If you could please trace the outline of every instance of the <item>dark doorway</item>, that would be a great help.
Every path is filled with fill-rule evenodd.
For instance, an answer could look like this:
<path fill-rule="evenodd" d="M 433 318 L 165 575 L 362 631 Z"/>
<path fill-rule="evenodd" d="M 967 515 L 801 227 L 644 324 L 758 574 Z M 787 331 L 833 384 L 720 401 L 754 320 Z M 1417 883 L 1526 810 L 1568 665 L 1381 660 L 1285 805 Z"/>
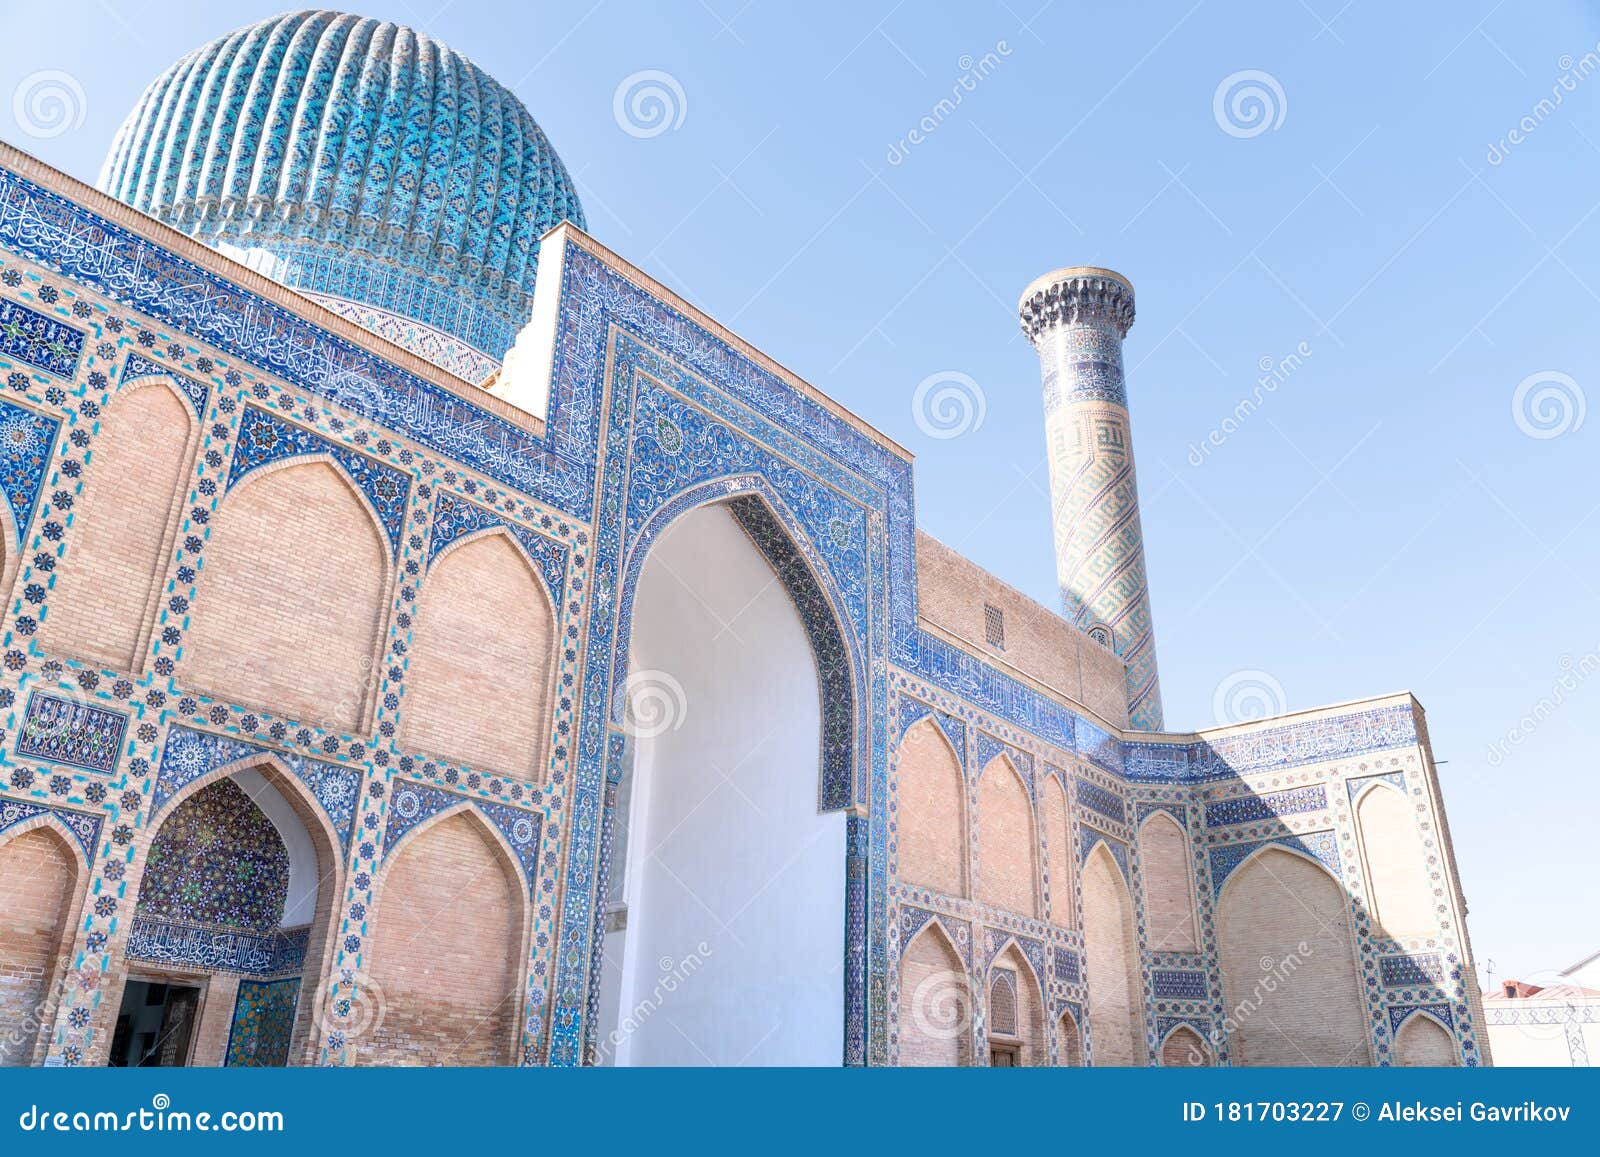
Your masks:
<path fill-rule="evenodd" d="M 112 1067 L 182 1067 L 188 1063 L 201 992 L 200 987 L 130 979 L 126 985 L 115 1029 L 108 1063 Z"/>

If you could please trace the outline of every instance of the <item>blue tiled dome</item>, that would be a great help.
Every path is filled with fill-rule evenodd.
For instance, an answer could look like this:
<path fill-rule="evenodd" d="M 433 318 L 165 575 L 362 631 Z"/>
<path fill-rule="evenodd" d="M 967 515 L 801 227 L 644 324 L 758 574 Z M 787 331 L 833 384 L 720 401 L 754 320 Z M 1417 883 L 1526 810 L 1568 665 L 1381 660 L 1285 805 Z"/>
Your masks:
<path fill-rule="evenodd" d="M 101 174 L 100 187 L 122 201 L 236 256 L 285 284 L 317 297 L 391 337 L 407 327 L 450 344 L 453 339 L 499 361 L 529 313 L 539 237 L 564 218 L 583 226 L 582 209 L 566 169 L 524 104 L 464 56 L 404 26 L 331 11 L 285 14 L 233 32 L 182 58 L 152 83 L 121 128 Z"/>

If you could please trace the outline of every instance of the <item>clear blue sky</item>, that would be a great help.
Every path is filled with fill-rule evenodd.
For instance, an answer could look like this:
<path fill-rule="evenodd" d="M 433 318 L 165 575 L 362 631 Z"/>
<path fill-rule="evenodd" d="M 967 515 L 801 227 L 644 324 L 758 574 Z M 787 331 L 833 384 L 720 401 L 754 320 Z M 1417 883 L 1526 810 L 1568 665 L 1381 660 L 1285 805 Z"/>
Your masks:
<path fill-rule="evenodd" d="M 1578 425 L 1578 403 L 1600 402 L 1600 76 L 1581 61 L 1600 57 L 1600 13 L 1583 5 L 1436 4 L 1429 13 L 1373 0 L 1147 6 L 1055 3 L 847 4 L 395 3 L 363 10 L 420 27 L 469 55 L 523 97 L 577 177 L 594 234 L 916 452 L 919 524 L 1042 601 L 1055 603 L 1036 357 L 1016 329 L 1014 301 L 1030 279 L 1060 264 L 1105 264 L 1132 278 L 1140 310 L 1126 350 L 1168 725 L 1209 726 L 1217 690 L 1238 672 L 1264 671 L 1290 710 L 1410 688 L 1427 707 L 1479 956 L 1504 976 L 1563 966 L 1600 947 L 1600 797 L 1595 766 L 1600 677 L 1579 674 L 1600 659 L 1599 412 Z M 68 72 L 82 89 L 82 121 L 51 137 L 28 136 L 1 99 L 0 132 L 74 175 L 92 181 L 120 119 L 149 79 L 182 53 L 279 5 L 214 2 L 12 6 L 0 52 L 0 99 L 41 69 Z M 970 375 L 985 394 L 984 424 L 958 438 L 932 439 L 912 419 L 916 384 L 944 370 Z M 640 70 L 663 70 L 682 88 L 681 123 L 654 136 L 629 135 L 613 114 L 618 84 Z M 1270 128 L 1219 127 L 1213 100 L 1222 79 L 1245 69 L 1269 73 L 1283 94 Z M 1552 372 L 1569 376 L 1561 437 L 1530 437 L 1512 415 L 1519 382 Z M 1262 359 L 1284 359 L 1304 342 L 1311 355 L 1196 467 L 1192 450 L 1253 391 Z M 1545 698 L 1562 702 L 1495 763 L 1490 752 Z M 948 116 L 932 111 L 987 52 L 996 60 Z M 898 164 L 888 154 L 926 114 L 938 123 Z M 1492 164 L 1489 151 L 1526 117 L 1533 128 Z"/>

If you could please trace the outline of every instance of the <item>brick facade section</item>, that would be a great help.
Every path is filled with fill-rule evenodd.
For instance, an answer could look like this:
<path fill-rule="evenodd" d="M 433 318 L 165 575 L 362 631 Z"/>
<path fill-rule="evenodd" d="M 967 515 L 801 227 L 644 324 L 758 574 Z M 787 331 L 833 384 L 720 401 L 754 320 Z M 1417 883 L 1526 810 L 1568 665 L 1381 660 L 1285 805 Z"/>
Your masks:
<path fill-rule="evenodd" d="M 1003 756 L 997 756 L 986 768 L 979 784 L 979 843 L 975 896 L 980 902 L 1030 917 L 1037 916 L 1037 842 L 1028 792 L 1015 769 Z"/>
<path fill-rule="evenodd" d="M 1456 1043 L 1444 1027 L 1428 1016 L 1418 1013 L 1411 1016 L 1401 1027 L 1395 1039 L 1395 1064 L 1404 1067 L 1454 1067 L 1458 1065 L 1458 1049 Z"/>
<path fill-rule="evenodd" d="M 899 1010 L 900 1065 L 913 1067 L 970 1065 L 971 1061 L 972 1006 L 969 984 L 961 960 L 939 926 L 930 921 L 911 943 L 901 959 Z"/>
<path fill-rule="evenodd" d="M 928 717 L 910 727 L 900 747 L 898 770 L 898 878 L 953 897 L 966 895 L 966 845 L 964 817 L 965 786 L 959 761 L 936 721 Z"/>
<path fill-rule="evenodd" d="M 1065 794 L 1058 780 L 1052 776 L 1046 778 L 1044 790 L 1044 812 L 1047 864 L 1050 883 L 1050 916 L 1053 923 L 1064 928 L 1075 928 L 1074 875 L 1074 860 Z"/>
<path fill-rule="evenodd" d="M 917 583 L 919 614 L 929 624 L 959 641 L 967 650 L 1012 667 L 1066 699 L 1082 704 L 1115 726 L 1126 727 L 1128 719 L 1125 665 L 1111 650 L 1091 640 L 1061 617 L 923 532 L 917 532 Z M 984 608 L 986 603 L 1001 609 L 1005 622 L 1005 646 L 1000 648 L 987 643 Z"/>
<path fill-rule="evenodd" d="M 1374 921 L 1392 938 L 1435 936 L 1438 932 L 1430 870 L 1418 834 L 1412 806 L 1407 799 L 1385 785 L 1370 788 L 1358 801 L 1357 822 L 1365 854 Z"/>
<path fill-rule="evenodd" d="M 32 1064 L 40 1026 L 49 1023 L 55 986 L 77 895 L 77 862 L 65 839 L 47 827 L 35 827 L 0 844 L 0 989 L 0 1068 Z"/>
<path fill-rule="evenodd" d="M 1367 1016 L 1361 995 L 1347 901 L 1343 888 L 1325 869 L 1303 856 L 1278 848 L 1269 848 L 1236 869 L 1224 887 L 1217 914 L 1218 951 L 1227 1000 L 1226 1013 L 1237 1026 L 1231 1038 L 1230 1059 L 1235 1066 L 1361 1066 L 1371 1064 Z"/>
<path fill-rule="evenodd" d="M 510 1064 L 520 1026 L 520 974 L 525 906 L 516 876 L 476 819 L 456 813 L 405 839 L 385 872 L 378 895 L 371 973 L 381 1014 L 357 1043 L 358 1064 L 480 1066 Z"/>
<path fill-rule="evenodd" d="M 74 511 L 50 609 L 39 629 L 43 649 L 123 672 L 139 672 L 160 585 L 164 580 L 183 497 L 183 477 L 192 454 L 193 422 L 189 408 L 168 386 L 156 381 L 117 396 L 102 419 Z"/>
<path fill-rule="evenodd" d="M 1017 1067 L 1045 1066 L 1049 1064 L 1048 1044 L 1044 1033 L 1043 1004 L 1039 986 L 1029 966 L 1013 945 L 997 957 L 990 971 L 991 987 L 995 969 L 1005 969 L 1015 973 L 1016 1003 L 1016 1034 L 1004 1035 L 993 1032 L 994 1019 L 990 1017 L 990 1045 L 1017 1045 Z"/>
<path fill-rule="evenodd" d="M 1210 1051 L 1199 1035 L 1185 1025 L 1173 1031 L 1162 1044 L 1160 1052 L 1160 1062 L 1163 1067 L 1209 1067 L 1212 1063 Z"/>
<path fill-rule="evenodd" d="M 1144 885 L 1147 947 L 1152 951 L 1198 951 L 1189 840 L 1173 819 L 1164 812 L 1156 812 L 1146 819 L 1139 832 L 1141 876 Z"/>
<path fill-rule="evenodd" d="M 344 477 L 331 465 L 316 461 L 293 463 L 282 469 L 263 468 L 247 479 L 221 504 L 200 572 L 194 616 L 179 674 L 186 684 L 232 702 L 262 708 L 344 732 L 366 732 L 381 623 L 386 608 L 390 565 L 375 519 Z"/>
<path fill-rule="evenodd" d="M 1062 1014 L 1057 1024 L 1058 1044 L 1058 1064 L 1065 1067 L 1082 1067 L 1083 1061 L 1081 1030 L 1077 1021 L 1069 1011 Z"/>
<path fill-rule="evenodd" d="M 401 745 L 455 762 L 532 779 L 542 779 L 541 757 L 549 724 L 549 689 L 554 641 L 554 616 L 544 589 L 524 557 L 505 534 L 498 532 L 469 541 L 443 555 L 431 566 L 420 598 L 399 727 Z"/>
<path fill-rule="evenodd" d="M 1098 1067 L 1138 1065 L 1144 1063 L 1145 1048 L 1142 1021 L 1142 995 L 1138 979 L 1138 951 L 1131 899 L 1121 873 L 1104 845 L 1094 849 L 1082 870 L 1086 978 L 1090 993 L 1089 1015 L 1094 1064 Z"/>

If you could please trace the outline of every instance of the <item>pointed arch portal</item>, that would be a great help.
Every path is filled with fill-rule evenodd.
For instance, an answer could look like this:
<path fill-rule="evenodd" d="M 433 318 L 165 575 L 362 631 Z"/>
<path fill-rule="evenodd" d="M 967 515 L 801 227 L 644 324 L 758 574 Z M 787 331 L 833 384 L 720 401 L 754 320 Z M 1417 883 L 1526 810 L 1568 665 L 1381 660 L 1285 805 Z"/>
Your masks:
<path fill-rule="evenodd" d="M 620 709 L 629 751 L 617 796 L 600 976 L 597 1058 L 600 1064 L 837 1065 L 842 1061 L 845 1000 L 846 815 L 825 807 L 831 783 L 851 784 L 854 727 L 851 664 L 826 596 L 782 524 L 759 497 L 747 496 L 695 507 L 675 517 L 648 546 L 634 594 Z"/>

